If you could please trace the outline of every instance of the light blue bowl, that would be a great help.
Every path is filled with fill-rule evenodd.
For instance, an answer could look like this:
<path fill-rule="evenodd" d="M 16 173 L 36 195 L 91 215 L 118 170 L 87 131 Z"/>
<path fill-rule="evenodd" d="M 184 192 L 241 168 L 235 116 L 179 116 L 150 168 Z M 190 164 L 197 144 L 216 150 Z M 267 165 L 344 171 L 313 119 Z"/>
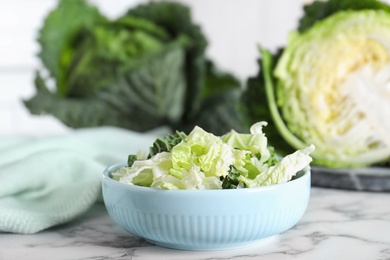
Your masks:
<path fill-rule="evenodd" d="M 256 188 L 250 188 L 231 190 L 166 190 L 130 185 L 118 182 L 111 178 L 111 173 L 126 165 L 122 163 L 110 166 L 104 171 L 102 184 L 104 201 L 109 214 L 118 225 L 129 232 L 157 245 L 170 248 L 192 250 L 217 250 L 235 248 L 249 245 L 255 243 L 264 238 L 279 234 L 293 227 L 303 215 L 307 207 L 310 195 L 310 171 L 300 172 L 294 180 L 286 183 Z"/>

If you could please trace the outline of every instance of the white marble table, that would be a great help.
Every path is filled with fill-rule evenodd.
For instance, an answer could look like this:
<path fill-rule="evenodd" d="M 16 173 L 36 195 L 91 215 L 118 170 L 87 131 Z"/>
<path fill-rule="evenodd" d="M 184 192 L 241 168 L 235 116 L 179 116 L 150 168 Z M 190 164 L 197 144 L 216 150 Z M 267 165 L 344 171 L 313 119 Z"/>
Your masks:
<path fill-rule="evenodd" d="M 122 230 L 109 218 L 103 205 L 97 205 L 82 217 L 70 223 L 33 235 L 21 235 L 0 233 L 0 260 L 17 259 L 159 259 L 261 259 L 267 260 L 300 259 L 315 260 L 319 259 L 390 260 L 390 193 L 375 193 L 357 192 L 329 189 L 313 188 L 309 206 L 304 216 L 298 224 L 290 230 L 282 234 L 266 239 L 255 246 L 235 250 L 217 251 L 186 251 L 167 249 L 152 245 Z"/>

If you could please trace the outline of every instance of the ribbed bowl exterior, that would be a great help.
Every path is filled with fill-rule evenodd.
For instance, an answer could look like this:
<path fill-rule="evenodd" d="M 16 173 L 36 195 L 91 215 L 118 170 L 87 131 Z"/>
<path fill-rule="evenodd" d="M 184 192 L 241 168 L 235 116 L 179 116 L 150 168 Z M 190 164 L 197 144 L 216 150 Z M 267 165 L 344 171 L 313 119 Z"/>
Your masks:
<path fill-rule="evenodd" d="M 244 246 L 255 243 L 263 238 L 281 233 L 293 227 L 300 219 L 306 210 L 310 195 L 310 171 L 302 172 L 298 178 L 287 183 L 263 187 L 232 190 L 164 190 L 142 187 L 120 183 L 110 178 L 110 174 L 124 164 L 116 164 L 106 169 L 103 175 L 103 195 L 105 204 L 109 214 L 116 223 L 129 232 L 141 237 L 154 244 L 166 247 L 190 250 L 212 250 L 234 248 Z"/>

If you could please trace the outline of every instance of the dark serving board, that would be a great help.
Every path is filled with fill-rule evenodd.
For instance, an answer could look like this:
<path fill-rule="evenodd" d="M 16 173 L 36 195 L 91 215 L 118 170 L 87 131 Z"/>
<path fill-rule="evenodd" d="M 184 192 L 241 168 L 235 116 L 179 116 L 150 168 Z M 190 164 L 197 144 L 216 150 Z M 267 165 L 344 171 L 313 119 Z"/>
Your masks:
<path fill-rule="evenodd" d="M 311 169 L 312 186 L 322 187 L 342 189 L 362 191 L 390 192 L 390 167 L 379 167 L 357 168 L 339 168 L 335 169 L 316 166 L 312 166 Z"/>

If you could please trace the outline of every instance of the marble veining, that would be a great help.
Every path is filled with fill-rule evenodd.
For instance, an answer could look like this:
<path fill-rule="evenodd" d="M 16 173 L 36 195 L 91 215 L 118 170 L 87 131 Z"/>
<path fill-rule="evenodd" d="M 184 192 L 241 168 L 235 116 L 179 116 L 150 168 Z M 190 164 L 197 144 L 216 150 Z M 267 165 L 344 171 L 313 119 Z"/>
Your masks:
<path fill-rule="evenodd" d="M 319 259 L 390 260 L 390 193 L 360 192 L 331 189 L 313 188 L 308 208 L 304 216 L 296 226 L 284 233 L 261 241 L 248 247 L 233 250 L 215 251 L 188 251 L 168 249 L 156 246 L 128 233 L 115 224 L 108 216 L 103 204 L 97 204 L 83 216 L 71 222 L 34 235 L 21 235 L 0 233 L 0 260 L 17 259 L 81 259 L 85 260 L 122 259 L 181 259 L 198 260 L 238 259 L 242 260 L 249 259 L 283 260 L 288 259 Z"/>

